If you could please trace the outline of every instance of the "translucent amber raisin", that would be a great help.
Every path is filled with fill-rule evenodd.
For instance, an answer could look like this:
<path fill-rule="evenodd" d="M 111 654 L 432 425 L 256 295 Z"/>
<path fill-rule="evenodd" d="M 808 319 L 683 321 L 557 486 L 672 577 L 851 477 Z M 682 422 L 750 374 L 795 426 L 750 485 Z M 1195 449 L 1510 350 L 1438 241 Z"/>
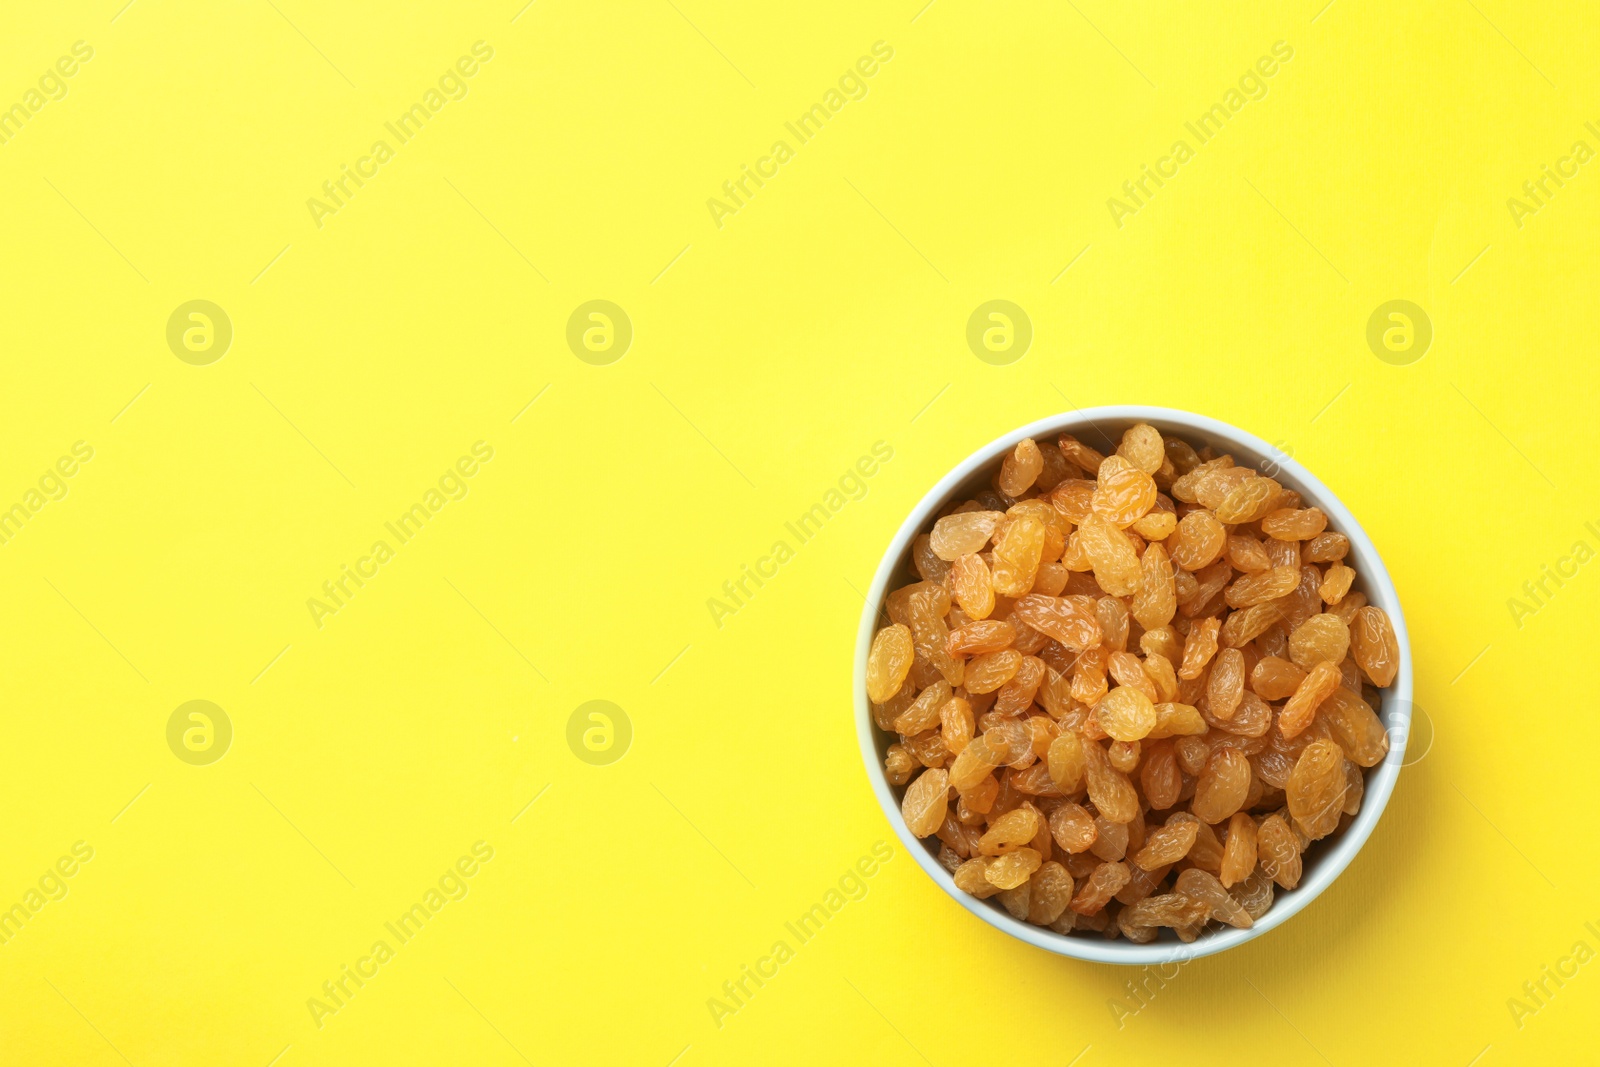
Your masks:
<path fill-rule="evenodd" d="M 1099 518 L 1120 529 L 1130 526 L 1150 510 L 1156 500 L 1157 488 L 1151 476 L 1118 454 L 1107 458 L 1098 470 L 1096 491 L 1091 501 L 1091 509 Z"/>
<path fill-rule="evenodd" d="M 1155 428 L 1145 423 L 1138 423 L 1126 430 L 1117 449 L 1117 454 L 1125 459 L 1131 465 L 1152 476 L 1160 470 L 1166 457 L 1162 436 Z"/>
<path fill-rule="evenodd" d="M 1037 851 L 1027 846 L 990 859 L 985 869 L 985 877 L 994 885 L 1001 889 L 1013 889 L 1025 883 L 1041 865 L 1042 859 Z"/>
<path fill-rule="evenodd" d="M 1252 770 L 1246 757 L 1231 747 L 1214 752 L 1197 780 L 1195 794 L 1190 806 L 1194 815 L 1204 823 L 1213 824 L 1228 818 L 1241 807 L 1248 791 Z"/>
<path fill-rule="evenodd" d="M 1136 741 L 1148 735 L 1155 725 L 1156 717 L 1153 703 L 1146 694 L 1135 687 L 1123 685 L 1110 690 L 1096 707 L 1096 714 L 1101 726 L 1110 737 L 1123 741 Z"/>
<path fill-rule="evenodd" d="M 925 771 L 908 786 L 902 802 L 902 813 L 908 828 L 916 837 L 927 837 L 936 832 L 943 821 L 947 807 L 949 779 L 945 769 L 930 769 Z"/>
<path fill-rule="evenodd" d="M 1219 877 L 1222 885 L 1230 888 L 1247 878 L 1256 867 L 1258 851 L 1256 822 L 1247 812 L 1237 812 L 1230 818 Z"/>
<path fill-rule="evenodd" d="M 1352 651 L 1356 662 L 1378 687 L 1385 687 L 1392 683 L 1399 666 L 1398 644 L 1394 631 L 1386 613 L 1380 608 L 1371 605 L 1360 608 L 1355 614 L 1350 629 Z"/>
<path fill-rule="evenodd" d="M 950 579 L 952 595 L 969 618 L 976 620 L 986 619 L 993 612 L 995 600 L 990 569 L 979 554 L 969 553 L 959 557 L 953 564 Z"/>
<path fill-rule="evenodd" d="M 936 521 L 931 536 L 931 546 L 934 553 L 941 559 L 953 562 L 962 555 L 980 552 L 988 542 L 1004 513 L 999 511 L 974 511 L 948 515 Z"/>
<path fill-rule="evenodd" d="M 910 669 L 913 657 L 912 635 L 908 627 L 896 624 L 882 629 L 875 635 L 869 655 L 867 669 L 867 687 L 869 699 L 876 703 L 882 703 L 898 692 Z"/>
<path fill-rule="evenodd" d="M 1307 745 L 1296 764 L 1285 790 L 1289 812 L 1298 826 L 1312 841 L 1325 836 L 1337 827 L 1347 785 L 1343 751 L 1331 741 L 1318 740 Z"/>
<path fill-rule="evenodd" d="M 1053 840 L 1062 850 L 1070 854 L 1087 851 L 1097 838 L 1097 827 L 1093 817 L 1079 804 L 1068 802 L 1049 814 L 1048 821 Z"/>
<path fill-rule="evenodd" d="M 1289 643 L 1290 660 L 1307 671 L 1320 662 L 1341 663 L 1350 647 L 1351 639 L 1349 627 L 1337 614 L 1323 613 L 1308 618 L 1291 632 Z"/>
<path fill-rule="evenodd" d="M 1261 529 L 1266 535 L 1283 540 L 1303 541 L 1311 539 L 1322 533 L 1326 525 L 1326 516 L 1318 507 L 1303 509 L 1284 508 L 1270 512 L 1261 518 Z"/>
<path fill-rule="evenodd" d="M 1084 915 L 1091 915 L 1102 910 L 1116 892 L 1128 882 L 1131 872 L 1125 863 L 1119 861 L 1103 863 L 1097 866 L 1081 886 L 1069 906 L 1074 911 Z"/>
<path fill-rule="evenodd" d="M 1011 646 L 1016 638 L 1015 628 L 1008 621 L 991 619 L 970 622 L 949 632 L 945 649 L 952 656 L 969 656 L 1002 650 Z"/>
<path fill-rule="evenodd" d="M 1037 443 L 1030 438 L 1025 438 L 1004 458 L 999 476 L 999 485 L 1002 492 L 1013 498 L 1019 497 L 1035 484 L 1044 467 L 1044 461 Z"/>

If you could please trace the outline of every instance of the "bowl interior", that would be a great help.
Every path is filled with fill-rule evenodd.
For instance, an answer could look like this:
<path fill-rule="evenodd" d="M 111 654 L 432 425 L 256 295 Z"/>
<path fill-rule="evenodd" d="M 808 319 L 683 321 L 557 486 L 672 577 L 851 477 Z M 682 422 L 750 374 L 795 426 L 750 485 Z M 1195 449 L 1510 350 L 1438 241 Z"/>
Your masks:
<path fill-rule="evenodd" d="M 955 898 L 976 915 L 1022 940 L 1061 954 L 1104 962 L 1148 964 L 1212 954 L 1255 937 L 1287 920 L 1323 890 L 1351 860 L 1378 821 L 1402 764 L 1411 713 L 1411 662 L 1404 622 L 1396 592 L 1378 553 L 1353 516 L 1329 490 L 1287 452 L 1234 427 L 1200 415 L 1174 409 L 1126 406 L 1080 410 L 1024 426 L 978 450 L 930 491 L 902 525 L 883 560 L 869 594 L 857 647 L 856 694 L 858 727 L 871 781 L 897 834 L 918 863 Z M 1277 890 L 1272 909 L 1250 929 L 1211 930 L 1189 945 L 1164 928 L 1156 941 L 1143 945 L 1084 934 L 1064 935 L 1014 919 L 993 899 L 982 901 L 956 888 L 950 875 L 937 861 L 938 840 L 912 838 L 898 809 L 903 788 L 888 785 L 883 765 L 892 736 L 876 729 L 865 695 L 865 659 L 874 632 L 888 621 L 883 605 L 890 591 L 920 579 L 912 566 L 912 543 L 945 508 L 987 489 L 1002 456 L 1026 436 L 1044 440 L 1066 432 L 1105 454 L 1113 452 L 1123 433 L 1137 422 L 1147 422 L 1166 435 L 1181 437 L 1197 450 L 1207 445 L 1301 493 L 1305 506 L 1318 506 L 1329 516 L 1328 529 L 1346 534 L 1352 544 L 1347 560 L 1358 572 L 1353 586 L 1391 617 L 1400 650 L 1400 670 L 1374 709 L 1390 735 L 1390 754 L 1367 772 L 1362 808 L 1348 828 L 1313 844 L 1304 857 L 1302 879 L 1294 891 Z"/>

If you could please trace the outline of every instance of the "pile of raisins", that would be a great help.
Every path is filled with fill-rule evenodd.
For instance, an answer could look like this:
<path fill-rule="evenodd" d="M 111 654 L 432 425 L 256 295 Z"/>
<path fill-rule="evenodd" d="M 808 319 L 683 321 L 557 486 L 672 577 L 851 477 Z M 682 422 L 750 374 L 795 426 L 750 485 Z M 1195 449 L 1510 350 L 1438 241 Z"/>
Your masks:
<path fill-rule="evenodd" d="M 1045 445 L 1028 438 L 1005 456 L 988 492 L 946 510 L 913 545 L 913 566 L 922 580 L 892 591 L 868 658 L 867 687 L 877 727 L 896 736 L 884 760 L 888 781 L 904 788 L 901 813 L 913 835 L 939 839 L 939 859 L 965 893 L 997 899 L 1013 917 L 1056 930 L 1151 942 L 1163 927 L 1190 942 L 1212 921 L 1247 929 L 1273 905 L 1274 887 L 1295 888 L 1309 843 L 1341 830 L 1360 809 L 1366 769 L 1385 759 L 1389 739 L 1372 707 L 1399 667 L 1398 645 L 1389 617 L 1352 586 L 1348 537 L 1326 529 L 1326 515 L 1268 476 L 1138 423 L 1108 457 L 1067 435 Z"/>

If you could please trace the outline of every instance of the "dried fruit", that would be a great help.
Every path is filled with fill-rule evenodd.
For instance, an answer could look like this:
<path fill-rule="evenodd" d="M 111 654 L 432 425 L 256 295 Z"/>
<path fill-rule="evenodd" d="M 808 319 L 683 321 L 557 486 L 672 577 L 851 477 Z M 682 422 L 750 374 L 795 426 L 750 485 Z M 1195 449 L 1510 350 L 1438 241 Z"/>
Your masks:
<path fill-rule="evenodd" d="M 888 747 L 885 762 L 886 776 L 891 784 L 898 786 L 906 784 L 919 765 L 917 761 L 902 744 L 894 744 Z"/>
<path fill-rule="evenodd" d="M 1211 907 L 1208 903 L 1194 900 L 1180 893 L 1170 893 L 1150 896 L 1129 906 L 1124 913 L 1128 924 L 1135 927 L 1146 926 L 1187 927 L 1203 921 L 1210 915 Z"/>
<path fill-rule="evenodd" d="M 1192 573 L 1214 562 L 1226 547 L 1227 533 L 1225 528 L 1209 511 L 1200 510 L 1189 513 L 1179 520 L 1175 531 L 1167 541 L 1172 561 L 1183 569 Z"/>
<path fill-rule="evenodd" d="M 1241 647 L 1258 637 L 1281 618 L 1283 609 L 1279 601 L 1269 601 L 1230 613 L 1221 628 L 1220 642 L 1227 647 Z"/>
<path fill-rule="evenodd" d="M 1060 862 L 1048 861 L 1043 863 L 1030 879 L 1030 902 L 1026 917 L 1028 921 L 1037 925 L 1047 926 L 1056 921 L 1066 909 L 1073 896 L 1074 884 L 1071 875 Z"/>
<path fill-rule="evenodd" d="M 921 577 L 928 581 L 942 584 L 947 576 L 949 564 L 938 557 L 932 548 L 932 541 L 930 535 L 920 535 L 913 542 L 913 567 Z"/>
<path fill-rule="evenodd" d="M 1004 761 L 1000 758 L 1005 753 L 996 753 L 991 747 L 987 736 L 980 736 L 973 739 L 956 757 L 949 771 L 949 784 L 962 793 L 967 793 Z"/>
<path fill-rule="evenodd" d="M 1086 472 L 1097 471 L 1106 458 L 1094 449 L 1081 443 L 1074 436 L 1063 434 L 1058 440 L 1058 447 L 1066 459 Z"/>
<path fill-rule="evenodd" d="M 989 568 L 980 555 L 969 553 L 956 558 L 951 569 L 950 582 L 952 595 L 962 610 L 971 620 L 987 619 L 992 613 L 996 603 Z"/>
<path fill-rule="evenodd" d="M 1054 597 L 1032 594 L 1018 599 L 1013 609 L 1016 616 L 1029 626 L 1055 640 L 1071 651 L 1083 651 L 1099 644 L 1103 636 L 1093 605 L 1086 597 Z"/>
<path fill-rule="evenodd" d="M 1247 812 L 1239 811 L 1230 818 L 1219 877 L 1222 885 L 1230 888 L 1246 878 L 1256 868 L 1258 851 L 1256 822 Z"/>
<path fill-rule="evenodd" d="M 1330 605 L 1337 605 L 1348 592 L 1355 577 L 1355 570 L 1336 562 L 1326 570 L 1323 582 L 1318 591 L 1323 601 Z"/>
<path fill-rule="evenodd" d="M 1173 745 L 1169 742 L 1155 741 L 1150 744 L 1140 770 L 1140 786 L 1153 811 L 1167 810 L 1179 801 L 1183 787 L 1182 771 L 1179 766 Z"/>
<path fill-rule="evenodd" d="M 1033 516 L 1024 514 L 1012 521 L 997 538 L 993 556 L 992 582 L 995 593 L 1016 598 L 1028 593 L 1034 582 L 1047 537 L 1047 528 L 1043 522 Z"/>
<path fill-rule="evenodd" d="M 1356 662 L 1376 686 L 1385 687 L 1391 684 L 1398 669 L 1399 661 L 1397 640 L 1387 615 L 1381 608 L 1369 605 L 1358 609 L 1350 626 L 1351 651 Z"/>
<path fill-rule="evenodd" d="M 905 561 L 916 579 L 889 592 L 882 606 L 889 622 L 874 634 L 865 668 L 870 713 L 883 738 L 883 777 L 898 790 L 907 828 L 938 845 L 938 862 L 964 892 L 993 901 L 1013 917 L 1071 936 L 1193 941 L 1213 922 L 1248 927 L 1271 909 L 1275 888 L 1299 884 L 1305 851 L 1358 815 L 1365 791 L 1364 769 L 1384 762 L 1390 741 L 1374 706 L 1399 672 L 1398 638 L 1389 617 L 1361 592 L 1348 536 L 1326 529 L 1327 515 L 1261 473 L 1140 423 L 1128 428 L 1110 457 L 1067 435 L 1047 443 L 1022 440 L 988 471 L 989 484 L 914 536 Z"/>
<path fill-rule="evenodd" d="M 1298 839 L 1280 815 L 1272 814 L 1263 819 L 1258 828 L 1258 861 L 1260 869 L 1283 889 L 1294 889 L 1300 880 L 1302 869 Z"/>
<path fill-rule="evenodd" d="M 869 699 L 876 703 L 883 703 L 897 693 L 909 672 L 914 654 L 910 629 L 903 625 L 895 624 L 878 631 L 874 638 L 868 659 L 867 674 L 867 688 Z"/>
<path fill-rule="evenodd" d="M 1191 820 L 1174 821 L 1149 833 L 1145 842 L 1133 858 L 1135 865 L 1147 871 L 1175 863 L 1184 858 L 1195 843 L 1198 832 L 1198 824 Z"/>
<path fill-rule="evenodd" d="M 1217 520 L 1225 524 L 1243 524 L 1258 521 L 1272 510 L 1283 491 L 1280 484 L 1268 477 L 1254 477 L 1246 480 L 1230 491 L 1216 507 L 1215 515 Z"/>
<path fill-rule="evenodd" d="M 1290 660 L 1307 671 L 1319 662 L 1330 662 L 1336 665 L 1343 661 L 1351 643 L 1349 627 L 1337 614 L 1322 613 L 1305 620 L 1291 632 L 1289 643 Z"/>
<path fill-rule="evenodd" d="M 1155 725 L 1156 717 L 1153 703 L 1146 694 L 1133 686 L 1121 685 L 1111 690 L 1096 706 L 1096 717 L 1108 736 L 1120 741 L 1136 741 L 1148 735 Z"/>
<path fill-rule="evenodd" d="M 1033 841 L 1042 823 L 1042 819 L 1037 809 L 1027 805 L 1008 812 L 998 817 L 980 839 L 978 850 L 982 855 L 997 856 L 1014 850 Z"/>
<path fill-rule="evenodd" d="M 1116 452 L 1134 467 L 1150 475 L 1155 475 L 1161 468 L 1166 459 L 1165 446 L 1158 430 L 1146 423 L 1138 423 L 1126 430 Z"/>
<path fill-rule="evenodd" d="M 907 789 L 902 804 L 902 813 L 908 828 L 917 837 L 927 837 L 936 832 L 943 821 L 946 812 L 949 787 L 948 773 L 942 769 L 928 769 L 913 781 Z"/>
<path fill-rule="evenodd" d="M 1233 748 L 1224 748 L 1213 753 L 1198 778 L 1192 808 L 1194 815 L 1206 824 L 1214 824 L 1228 818 L 1241 807 L 1247 794 L 1252 772 L 1249 762 L 1245 755 Z"/>
<path fill-rule="evenodd" d="M 1167 702 L 1155 706 L 1157 719 L 1155 727 L 1148 736 L 1152 738 L 1177 737 L 1181 739 L 1207 733 L 1208 726 L 1198 709 L 1191 705 Z"/>
<path fill-rule="evenodd" d="M 1226 598 L 1228 605 L 1234 608 L 1244 608 L 1284 596 L 1295 590 L 1301 579 L 1299 566 L 1270 567 L 1271 568 L 1242 577 L 1228 588 Z"/>
<path fill-rule="evenodd" d="M 1070 854 L 1081 853 L 1089 849 L 1098 836 L 1097 827 L 1094 818 L 1079 804 L 1069 802 L 1064 804 L 1049 815 L 1048 822 L 1051 834 L 1058 847 Z"/>
<path fill-rule="evenodd" d="M 1207 907 L 1209 916 L 1239 928 L 1250 928 L 1253 924 L 1253 919 L 1245 908 L 1229 894 L 1217 877 L 1206 871 L 1196 868 L 1190 868 L 1180 873 L 1175 882 L 1175 888 L 1178 893 Z"/>
<path fill-rule="evenodd" d="M 1210 712 L 1218 718 L 1225 720 L 1232 718 L 1244 691 L 1244 658 L 1237 648 L 1224 648 L 1217 655 L 1209 675 L 1207 694 Z"/>
<path fill-rule="evenodd" d="M 1317 709 L 1324 700 L 1340 687 L 1340 672 L 1333 663 L 1325 660 L 1315 664 L 1299 685 L 1280 713 L 1278 723 L 1279 732 L 1286 739 L 1292 739 L 1308 727 Z"/>
<path fill-rule="evenodd" d="M 947 748 L 951 753 L 959 755 L 970 743 L 974 735 L 974 717 L 970 703 L 963 698 L 953 697 L 941 706 L 939 715 L 941 735 Z"/>
<path fill-rule="evenodd" d="M 1017 674 L 1022 662 L 1022 655 L 1014 649 L 1007 648 L 999 651 L 981 654 L 968 661 L 965 677 L 965 687 L 970 693 L 985 694 L 995 691 Z"/>
<path fill-rule="evenodd" d="M 1026 882 L 1042 864 L 1040 852 L 1028 847 L 1024 847 L 989 860 L 985 869 L 985 877 L 993 885 L 1003 890 L 1016 888 Z"/>
<path fill-rule="evenodd" d="M 1128 866 L 1121 862 L 1109 862 L 1098 865 L 1083 884 L 1069 905 L 1072 910 L 1083 915 L 1091 915 L 1102 910 L 1113 895 L 1128 882 L 1130 875 Z"/>
<path fill-rule="evenodd" d="M 1178 669 L 1179 677 L 1185 679 L 1198 679 L 1217 650 L 1220 623 L 1214 618 L 1208 618 L 1199 621 L 1192 626 L 1185 641 L 1182 662 Z"/>
<path fill-rule="evenodd" d="M 1016 637 L 1016 630 L 1009 621 L 991 619 L 969 622 L 949 632 L 946 645 L 947 652 L 953 657 L 962 657 L 998 651 L 1011 647 Z"/>
<path fill-rule="evenodd" d="M 961 556 L 981 551 L 988 542 L 1003 515 L 1002 511 L 970 511 L 963 513 L 954 513 L 941 518 L 935 523 L 930 538 L 932 550 L 941 559 L 952 562 Z"/>
<path fill-rule="evenodd" d="M 1084 749 L 1088 796 L 1102 815 L 1111 822 L 1126 823 L 1133 819 L 1139 810 L 1139 800 L 1135 789 L 1125 774 L 1114 767 L 1104 749 L 1096 742 L 1085 742 Z"/>
<path fill-rule="evenodd" d="M 1350 545 L 1348 538 L 1343 534 L 1335 532 L 1325 532 L 1315 536 L 1305 543 L 1303 559 L 1308 562 L 1332 562 L 1341 560 L 1347 555 Z"/>
<path fill-rule="evenodd" d="M 1328 724 L 1329 730 L 1348 758 L 1360 767 L 1372 767 L 1382 761 L 1389 751 L 1389 737 L 1380 720 L 1366 701 L 1349 689 L 1341 687 L 1329 695 L 1320 708 L 1320 718 Z"/>
<path fill-rule="evenodd" d="M 1120 455 L 1107 457 L 1098 470 L 1096 489 L 1090 505 L 1095 515 L 1119 529 L 1128 527 L 1148 512 L 1156 500 L 1157 488 L 1151 476 Z"/>
<path fill-rule="evenodd" d="M 1274 899 L 1273 878 L 1258 865 L 1255 870 L 1240 883 L 1229 889 L 1230 894 L 1243 906 L 1253 919 L 1259 919 L 1270 910 Z"/>
<path fill-rule="evenodd" d="M 1175 570 L 1165 548 L 1159 542 L 1147 546 L 1141 561 L 1139 585 L 1130 604 L 1130 612 L 1144 629 L 1151 630 L 1170 622 L 1177 609 L 1174 579 Z"/>
<path fill-rule="evenodd" d="M 1267 536 L 1288 541 L 1302 541 L 1312 539 L 1322 532 L 1326 525 L 1326 516 L 1318 507 L 1303 509 L 1293 509 L 1285 508 L 1273 511 L 1261 518 L 1261 530 Z"/>
<path fill-rule="evenodd" d="M 1098 858 L 1105 862 L 1124 859 L 1130 837 L 1130 826 L 1126 823 L 1114 823 L 1101 816 L 1095 816 L 1096 836 L 1090 847 L 1090 851 Z"/>
<path fill-rule="evenodd" d="M 1285 790 L 1289 811 L 1296 825 L 1313 841 L 1325 836 L 1337 827 L 1346 789 L 1343 751 L 1332 741 L 1317 740 L 1308 745 L 1301 754 Z"/>
<path fill-rule="evenodd" d="M 989 861 L 985 858 L 973 858 L 962 864 L 953 874 L 953 879 L 957 887 L 970 894 L 983 899 L 998 894 L 1001 890 L 985 877 Z"/>
<path fill-rule="evenodd" d="M 1141 566 L 1133 544 L 1119 528 L 1093 513 L 1086 518 L 1076 533 L 1083 552 L 1091 562 L 1097 583 L 1108 593 L 1115 596 L 1128 596 L 1137 591 L 1141 576 Z"/>
<path fill-rule="evenodd" d="M 1066 793 L 1073 793 L 1084 786 L 1086 759 L 1084 752 L 1085 743 L 1076 732 L 1065 732 L 1052 740 L 1047 751 L 1046 762 L 1048 773 L 1059 789 Z"/>
<path fill-rule="evenodd" d="M 1251 688 L 1261 697 L 1270 701 L 1281 700 L 1291 696 L 1305 677 L 1306 672 L 1288 660 L 1273 656 L 1267 656 L 1260 659 L 1251 673 Z"/>
<path fill-rule="evenodd" d="M 1020 498 L 1035 482 L 1044 469 L 1044 460 L 1037 443 L 1030 438 L 1025 438 L 1004 458 L 998 479 L 1000 491 L 1013 498 Z"/>
<path fill-rule="evenodd" d="M 1226 558 L 1235 570 L 1248 574 L 1260 573 L 1273 567 L 1272 558 L 1260 540 L 1248 534 L 1235 533 L 1228 535 L 1225 551 Z M 1296 575 L 1298 575 L 1298 565 L 1296 565 Z"/>

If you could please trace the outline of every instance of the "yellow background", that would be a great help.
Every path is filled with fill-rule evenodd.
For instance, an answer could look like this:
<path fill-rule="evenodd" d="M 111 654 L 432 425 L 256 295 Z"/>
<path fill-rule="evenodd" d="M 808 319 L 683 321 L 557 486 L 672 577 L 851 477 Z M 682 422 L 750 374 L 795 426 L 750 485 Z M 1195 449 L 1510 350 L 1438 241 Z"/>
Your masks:
<path fill-rule="evenodd" d="M 96 454 L 0 551 L 5 740 L 0 747 L 0 907 L 8 907 L 80 839 L 96 854 L 0 953 L 0 1059 L 33 1064 L 966 1063 L 1014 1049 L 1041 1064 L 1408 1061 L 1452 1065 L 1588 1061 L 1600 968 L 1587 967 L 1518 1027 L 1506 1005 L 1594 921 L 1592 567 L 1517 625 L 1506 603 L 1599 520 L 1593 414 L 1600 163 L 1590 163 L 1519 229 L 1505 203 L 1600 120 L 1599 17 L 1578 2 L 1533 7 L 1497 0 L 1216 5 L 823 3 L 778 12 L 723 0 L 345 5 L 286 0 L 99 0 L 13 8 L 0 39 L 0 104 L 17 100 L 79 39 L 96 53 L 0 152 L 5 238 L 0 294 L 0 507 L 18 501 L 78 439 Z M 862 591 L 900 518 L 941 473 L 1000 432 L 1067 407 L 1123 402 L 1187 406 L 1281 443 L 1343 496 L 1381 549 L 1405 603 L 1432 749 L 1403 772 L 1384 821 L 1352 868 L 1305 915 L 1245 947 L 1191 964 L 1120 1029 L 1107 1005 L 1132 972 L 1055 958 L 1007 939 L 948 900 L 902 851 L 736 1015 L 715 1026 L 706 1005 L 889 830 L 860 768 L 849 683 Z M 495 459 L 320 630 L 305 604 L 480 439 Z M 1295 56 L 1138 214 L 1115 226 L 1105 204 L 1280 39 Z M 496 850 L 469 886 L 319 1029 L 306 1005 L 479 839 Z M 495 57 L 320 230 L 305 205 L 479 39 Z M 880 439 L 895 456 L 740 612 L 715 626 L 706 605 Z M 705 205 L 881 39 L 894 58 L 721 229 Z M 990 367 L 966 348 L 967 316 L 994 297 L 1025 308 L 1036 337 L 1019 363 Z M 1400 297 L 1426 308 L 1436 337 L 1419 363 L 1387 366 L 1364 341 L 1371 310 Z M 191 367 L 166 347 L 168 315 L 197 297 L 225 308 L 236 336 L 220 362 Z M 582 763 L 567 746 L 567 718 L 590 699 L 615 701 L 633 723 L 632 749 L 608 767 Z M 166 746 L 167 717 L 191 698 L 221 705 L 236 734 L 219 763 L 190 767 Z M 589 366 L 564 341 L 572 309 L 600 297 L 626 309 L 635 339 L 619 363 Z"/>

